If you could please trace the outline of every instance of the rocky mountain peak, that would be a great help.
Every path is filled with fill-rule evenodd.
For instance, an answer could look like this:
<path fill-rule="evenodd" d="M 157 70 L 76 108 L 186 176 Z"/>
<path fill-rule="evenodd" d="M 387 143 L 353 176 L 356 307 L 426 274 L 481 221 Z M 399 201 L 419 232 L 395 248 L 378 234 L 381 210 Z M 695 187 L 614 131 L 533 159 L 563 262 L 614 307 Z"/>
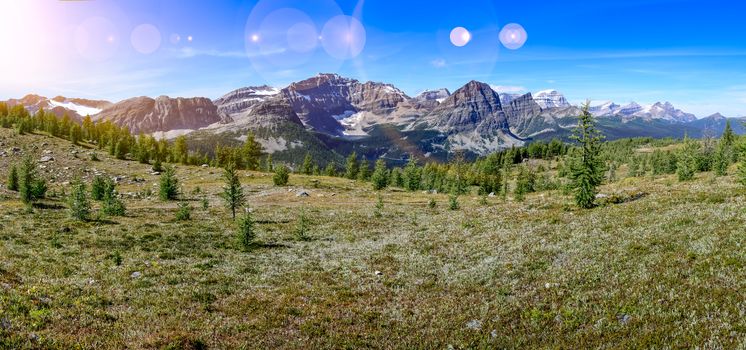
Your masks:
<path fill-rule="evenodd" d="M 534 100 L 543 108 L 565 108 L 571 106 L 567 100 L 561 93 L 556 90 L 551 89 L 537 92 L 533 95 Z"/>

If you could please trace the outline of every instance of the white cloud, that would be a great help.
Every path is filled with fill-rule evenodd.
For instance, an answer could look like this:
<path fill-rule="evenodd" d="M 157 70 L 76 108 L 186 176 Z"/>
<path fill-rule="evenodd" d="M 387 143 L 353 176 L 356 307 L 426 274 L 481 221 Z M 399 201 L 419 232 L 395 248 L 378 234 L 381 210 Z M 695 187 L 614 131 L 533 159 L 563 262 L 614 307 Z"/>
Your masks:
<path fill-rule="evenodd" d="M 495 85 L 490 85 L 493 90 L 499 93 L 519 93 L 527 91 L 526 87 L 520 86 L 515 86 Z"/>
<path fill-rule="evenodd" d="M 446 66 L 447 64 L 445 60 L 446 59 L 439 58 L 432 61 L 431 60 L 431 65 L 434 67 L 438 68 L 442 68 Z"/>

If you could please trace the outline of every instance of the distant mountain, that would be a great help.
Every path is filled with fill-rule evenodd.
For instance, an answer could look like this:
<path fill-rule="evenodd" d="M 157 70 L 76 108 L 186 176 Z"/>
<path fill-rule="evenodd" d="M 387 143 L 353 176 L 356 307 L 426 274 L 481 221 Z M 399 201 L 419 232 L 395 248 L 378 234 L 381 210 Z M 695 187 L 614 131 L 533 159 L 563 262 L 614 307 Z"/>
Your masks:
<path fill-rule="evenodd" d="M 253 86 L 236 89 L 212 101 L 206 98 L 135 97 L 113 104 L 109 102 L 61 97 L 49 98 L 33 95 L 7 101 L 11 105 L 21 104 L 31 112 L 44 108 L 60 115 L 66 113 L 76 120 L 89 113 L 96 120 L 108 120 L 129 128 L 132 133 L 144 132 L 167 138 L 188 134 L 191 146 L 210 153 L 217 144 L 240 144 L 249 132 L 253 132 L 261 144 L 278 160 L 297 161 L 309 152 L 318 160 L 341 162 L 344 156 L 353 151 L 370 158 L 383 157 L 390 162 L 404 163 L 410 157 L 446 160 L 454 150 L 462 150 L 471 156 L 484 155 L 494 151 L 535 141 L 556 138 L 567 139 L 576 125 L 580 108 L 569 103 L 562 93 L 555 89 L 523 94 L 499 93 L 484 82 L 471 81 L 452 93 L 446 88 L 427 90 L 412 98 L 391 84 L 376 82 L 363 82 L 333 74 L 320 74 L 280 88 L 265 86 Z M 610 101 L 592 104 L 590 111 L 597 120 L 599 128 L 609 140 L 626 137 L 671 137 L 720 135 L 728 119 L 736 133 L 745 133 L 741 122 L 744 118 L 726 118 L 719 114 L 700 119 L 665 102 L 643 105 L 633 102 L 622 105 Z"/>
<path fill-rule="evenodd" d="M 606 102 L 599 105 L 592 106 L 590 110 L 592 114 L 598 117 L 620 116 L 627 120 L 635 118 L 647 119 L 648 120 L 657 119 L 675 122 L 685 123 L 694 121 L 698 118 L 694 115 L 675 108 L 670 102 L 658 102 L 649 106 L 643 106 L 637 103 L 633 102 L 626 105 L 619 105 L 612 102 Z"/>
<path fill-rule="evenodd" d="M 29 94 L 20 99 L 11 99 L 5 102 L 10 106 L 23 105 L 31 114 L 36 113 L 41 107 L 46 111 L 51 112 L 60 117 L 66 114 L 74 120 L 79 121 L 86 116 L 92 116 L 98 113 L 103 109 L 113 104 L 109 101 L 97 100 L 92 100 L 76 98 L 68 98 L 61 96 L 57 96 L 51 99 L 43 96 Z"/>
<path fill-rule="evenodd" d="M 189 131 L 199 129 L 215 123 L 232 121 L 229 117 L 219 113 L 217 108 L 210 99 L 200 97 L 190 98 L 171 98 L 164 95 L 154 99 L 147 97 L 137 97 L 118 102 L 104 109 L 94 117 L 94 121 L 107 120 L 119 125 L 126 127 L 134 134 L 143 133 L 166 132 L 181 130 Z"/>
<path fill-rule="evenodd" d="M 543 108 L 564 108 L 571 107 L 570 103 L 566 99 L 562 94 L 555 90 L 546 90 L 537 92 L 533 96 L 534 100 Z"/>

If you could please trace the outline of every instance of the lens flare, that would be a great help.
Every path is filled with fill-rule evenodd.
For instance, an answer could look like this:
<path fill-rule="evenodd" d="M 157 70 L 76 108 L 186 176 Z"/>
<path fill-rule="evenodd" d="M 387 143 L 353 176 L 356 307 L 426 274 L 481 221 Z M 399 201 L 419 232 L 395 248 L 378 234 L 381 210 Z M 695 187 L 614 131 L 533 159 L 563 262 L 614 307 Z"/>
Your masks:
<path fill-rule="evenodd" d="M 161 33 L 153 24 L 141 24 L 132 31 L 130 39 L 132 45 L 135 50 L 142 54 L 150 54 L 156 51 L 161 46 Z"/>
<path fill-rule="evenodd" d="M 290 49 L 302 53 L 311 51 L 317 47 L 319 39 L 317 38 L 318 34 L 315 25 L 304 22 L 300 22 L 295 24 L 288 29 L 287 34 L 287 41 Z"/>
<path fill-rule="evenodd" d="M 515 23 L 510 23 L 503 27 L 499 35 L 500 42 L 507 48 L 512 50 L 516 50 L 520 48 L 524 45 L 527 40 L 527 33 L 524 28 L 520 25 Z"/>
<path fill-rule="evenodd" d="M 322 45 L 327 53 L 333 57 L 341 60 L 345 60 L 357 57 L 363 50 L 367 40 L 365 28 L 360 21 L 353 17 L 344 15 L 340 15 L 333 18 L 326 23 L 322 30 Z"/>
<path fill-rule="evenodd" d="M 97 62 L 104 61 L 114 56 L 119 46 L 118 33 L 116 26 L 108 19 L 101 17 L 91 17 L 82 22 L 76 29 L 74 35 L 74 46 L 77 52 L 83 57 L 91 61 Z"/>
<path fill-rule="evenodd" d="M 181 41 L 181 37 L 179 34 L 173 33 L 170 37 L 170 42 L 175 45 L 179 43 Z"/>
<path fill-rule="evenodd" d="M 455 46 L 459 47 L 463 47 L 471 41 L 471 34 L 468 30 L 463 27 L 456 27 L 451 31 L 450 36 L 451 43 Z"/>

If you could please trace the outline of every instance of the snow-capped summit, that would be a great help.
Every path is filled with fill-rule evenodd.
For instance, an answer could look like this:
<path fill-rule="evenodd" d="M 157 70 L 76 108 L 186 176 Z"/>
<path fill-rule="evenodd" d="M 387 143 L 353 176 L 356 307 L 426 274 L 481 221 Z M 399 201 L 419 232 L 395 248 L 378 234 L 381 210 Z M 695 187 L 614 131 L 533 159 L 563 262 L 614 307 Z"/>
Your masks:
<path fill-rule="evenodd" d="M 217 99 L 213 103 L 218 106 L 218 110 L 222 113 L 233 115 L 244 113 L 257 104 L 272 96 L 279 94 L 280 90 L 276 88 L 265 85 L 260 86 L 255 86 L 240 88 L 236 90 L 232 91 Z"/>
<path fill-rule="evenodd" d="M 607 101 L 597 104 L 592 104 L 590 107 L 590 113 L 597 117 L 613 115 L 616 110 L 621 106 L 611 101 Z"/>
<path fill-rule="evenodd" d="M 690 122 L 696 120 L 696 118 L 693 114 L 687 113 L 675 108 L 670 102 L 660 103 L 662 102 L 658 102 L 645 109 L 646 113 L 653 119 L 660 119 L 679 122 Z"/>
<path fill-rule="evenodd" d="M 430 101 L 434 100 L 439 103 L 443 101 L 451 95 L 448 89 L 444 88 L 432 90 L 426 90 L 416 96 L 415 99 L 419 101 Z"/>
<path fill-rule="evenodd" d="M 534 100 L 543 108 L 561 108 L 570 107 L 571 105 L 561 93 L 555 90 L 544 90 L 534 93 L 533 96 Z"/>

